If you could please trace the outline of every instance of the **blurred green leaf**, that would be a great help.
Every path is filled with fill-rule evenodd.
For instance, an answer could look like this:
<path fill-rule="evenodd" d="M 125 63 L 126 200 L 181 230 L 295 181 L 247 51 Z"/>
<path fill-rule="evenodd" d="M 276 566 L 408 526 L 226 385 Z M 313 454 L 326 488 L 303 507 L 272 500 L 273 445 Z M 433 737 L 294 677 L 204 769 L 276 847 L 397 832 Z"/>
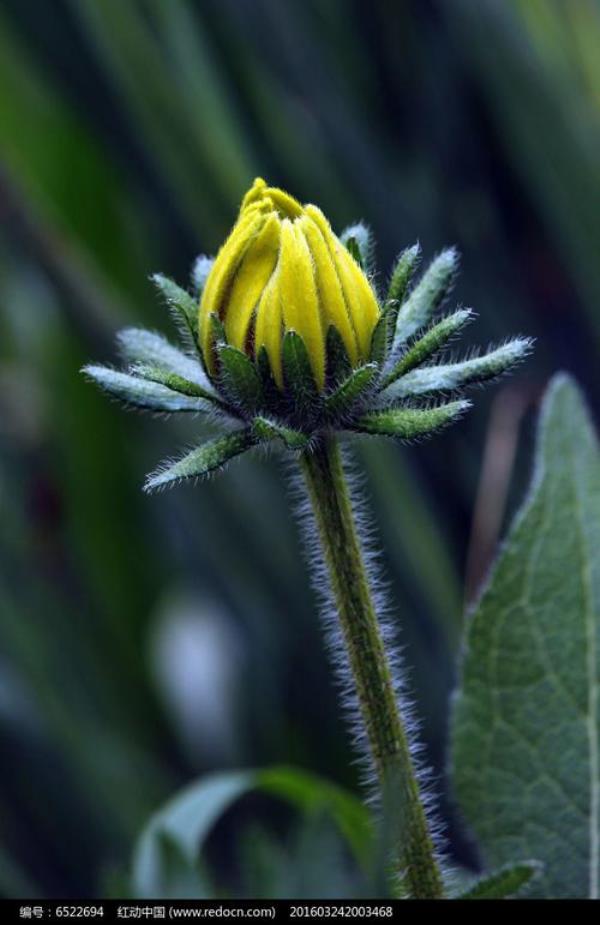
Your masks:
<path fill-rule="evenodd" d="M 499 870 L 479 878 L 476 882 L 465 891 L 453 898 L 464 900 L 491 899 L 501 899 L 512 898 L 518 895 L 540 871 L 540 865 L 535 862 L 520 862 L 522 863 L 507 866 Z"/>
<path fill-rule="evenodd" d="M 314 775 L 295 769 L 282 767 L 258 771 L 225 772 L 211 775 L 191 785 L 171 800 L 154 815 L 141 835 L 136 848 L 133 862 L 132 887 L 136 896 L 157 897 L 176 895 L 170 892 L 172 884 L 165 866 L 163 850 L 165 837 L 191 869 L 201 858 L 205 842 L 218 819 L 241 797 L 253 791 L 258 791 L 289 803 L 304 815 L 311 815 L 318 811 L 329 812 L 358 859 L 363 865 L 367 861 L 371 830 L 367 811 L 355 797 L 332 784 Z M 180 872 L 181 864 L 174 866 Z"/>
<path fill-rule="evenodd" d="M 530 495 L 515 519 L 507 541 L 468 628 L 461 684 L 453 721 L 453 778 L 460 805 L 479 839 L 487 864 L 502 865 L 527 856 L 542 860 L 545 869 L 532 888 L 537 897 L 598 898 L 600 869 L 600 775 L 599 752 L 600 714 L 598 706 L 600 609 L 600 455 L 598 442 L 580 392 L 567 376 L 556 376 L 549 388 L 542 409 L 535 468 Z"/>

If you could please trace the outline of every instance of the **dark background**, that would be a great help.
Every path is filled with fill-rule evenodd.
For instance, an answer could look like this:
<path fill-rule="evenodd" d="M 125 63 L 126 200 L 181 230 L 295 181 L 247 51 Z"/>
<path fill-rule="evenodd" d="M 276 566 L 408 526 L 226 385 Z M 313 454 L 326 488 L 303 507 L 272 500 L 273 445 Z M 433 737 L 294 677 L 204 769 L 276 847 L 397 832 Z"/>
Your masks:
<path fill-rule="evenodd" d="M 463 269 L 452 301 L 476 308 L 480 317 L 467 333 L 468 347 L 523 333 L 537 338 L 535 353 L 517 375 L 475 398 L 477 407 L 458 427 L 415 449 L 374 440 L 356 450 L 385 549 L 384 564 L 430 760 L 444 789 L 446 724 L 464 605 L 481 581 L 499 535 L 527 485 L 536 404 L 549 375 L 563 367 L 577 375 L 593 407 L 598 405 L 600 313 L 600 5 L 592 0 L 151 0 L 3 0 L 0 17 L 0 891 L 5 895 L 89 895 L 107 891 L 128 862 L 135 837 L 150 812 L 185 782 L 214 769 L 293 763 L 355 790 L 358 779 L 329 673 L 314 600 L 290 504 L 285 470 L 276 459 L 246 458 L 212 483 L 146 498 L 139 490 L 144 476 L 159 460 L 193 439 L 199 425 L 126 414 L 85 382 L 78 372 L 84 361 L 115 361 L 114 332 L 132 322 L 168 332 L 168 320 L 147 278 L 158 269 L 185 284 L 195 255 L 215 252 L 233 222 L 241 196 L 256 174 L 321 207 L 337 229 L 361 217 L 375 229 L 382 280 L 399 250 L 418 239 L 428 257 L 449 243 L 460 247 Z M 294 823 L 266 801 L 244 801 L 220 824 L 209 850 L 217 878 L 232 891 L 244 892 L 238 846 L 248 832 L 267 832 L 276 849 L 287 853 Z M 453 851 L 466 864 L 477 859 L 446 799 L 444 804 Z"/>

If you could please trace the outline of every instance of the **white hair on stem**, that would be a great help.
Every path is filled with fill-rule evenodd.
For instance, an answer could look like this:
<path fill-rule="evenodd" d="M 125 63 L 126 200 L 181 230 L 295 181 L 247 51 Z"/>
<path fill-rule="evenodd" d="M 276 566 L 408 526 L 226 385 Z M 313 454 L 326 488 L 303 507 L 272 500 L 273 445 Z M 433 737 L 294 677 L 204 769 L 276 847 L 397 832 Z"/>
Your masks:
<path fill-rule="evenodd" d="M 414 704 L 408 692 L 407 675 L 401 648 L 397 640 L 397 627 L 392 620 L 387 587 L 381 576 L 381 553 L 376 529 L 364 499 L 365 476 L 356 473 L 345 448 L 341 448 L 343 466 L 363 563 L 390 671 L 395 698 L 409 745 L 409 750 L 418 785 L 420 801 L 425 813 L 436 859 L 446 875 L 445 851 L 446 841 L 438 811 L 439 798 L 435 792 L 432 770 L 424 765 L 422 758 L 424 746 L 419 737 L 420 723 L 416 717 Z M 310 570 L 312 584 L 320 600 L 320 609 L 326 643 L 341 698 L 342 708 L 349 725 L 362 781 L 367 791 L 367 803 L 377 811 L 380 806 L 380 788 L 346 646 L 318 527 L 306 485 L 295 464 L 290 470 L 291 491 L 304 541 L 304 550 Z"/>

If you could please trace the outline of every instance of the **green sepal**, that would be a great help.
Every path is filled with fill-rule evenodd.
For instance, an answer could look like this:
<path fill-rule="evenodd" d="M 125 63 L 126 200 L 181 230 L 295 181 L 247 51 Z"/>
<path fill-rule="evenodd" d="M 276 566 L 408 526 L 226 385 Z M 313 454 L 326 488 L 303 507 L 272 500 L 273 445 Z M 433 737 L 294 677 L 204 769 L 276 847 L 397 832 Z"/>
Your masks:
<path fill-rule="evenodd" d="M 163 384 L 103 366 L 89 365 L 83 368 L 82 372 L 104 390 L 129 406 L 152 411 L 168 413 L 179 412 L 206 412 L 209 406 L 204 398 L 191 396 L 172 389 Z"/>
<path fill-rule="evenodd" d="M 209 274 L 214 263 L 214 258 L 201 254 L 195 260 L 192 268 L 191 279 L 196 298 L 199 301 L 201 297 Z"/>
<path fill-rule="evenodd" d="M 312 415 L 320 402 L 320 398 L 309 357 L 307 349 L 301 336 L 294 331 L 288 331 L 283 338 L 282 355 L 283 372 L 286 389 L 294 399 L 299 417 L 306 415 Z"/>
<path fill-rule="evenodd" d="M 373 271 L 374 255 L 375 248 L 373 235 L 370 229 L 361 222 L 352 225 L 344 229 L 340 236 L 340 241 L 344 245 L 361 268 L 368 274 Z"/>
<path fill-rule="evenodd" d="M 240 417 L 235 408 L 225 402 L 212 388 L 209 390 L 177 374 L 160 367 L 140 363 L 132 366 L 130 371 L 134 376 L 163 385 L 171 390 L 187 396 L 203 399 L 222 414 L 227 414 L 234 420 Z"/>
<path fill-rule="evenodd" d="M 429 323 L 433 315 L 449 292 L 455 277 L 458 264 L 458 255 L 456 249 L 450 248 L 441 252 L 430 264 L 406 300 L 401 304 L 396 321 L 392 350 L 392 354 L 415 333 Z"/>
<path fill-rule="evenodd" d="M 265 406 L 269 407 L 275 404 L 281 403 L 282 397 L 281 393 L 276 384 L 267 351 L 263 344 L 259 350 L 256 359 L 256 367 L 261 383 L 262 391 L 264 396 Z"/>
<path fill-rule="evenodd" d="M 198 303 L 196 299 L 172 280 L 160 273 L 156 273 L 151 276 L 151 280 L 164 297 L 171 314 L 177 326 L 191 343 L 198 349 Z"/>
<path fill-rule="evenodd" d="M 222 467 L 234 457 L 246 451 L 256 443 L 255 438 L 249 429 L 245 429 L 211 440 L 190 452 L 175 462 L 168 462 L 149 475 L 144 486 L 144 491 L 149 492 L 161 487 L 191 478 L 207 475 L 213 471 Z"/>
<path fill-rule="evenodd" d="M 474 317 L 474 312 L 468 310 L 459 310 L 443 319 L 432 327 L 410 347 L 406 351 L 385 377 L 381 385 L 383 389 L 434 355 Z"/>
<path fill-rule="evenodd" d="M 421 256 L 421 252 L 420 245 L 417 243 L 401 252 L 393 269 L 388 288 L 386 300 L 395 303 L 397 309 L 405 297 L 412 277 L 419 263 Z"/>
<path fill-rule="evenodd" d="M 542 866 L 538 861 L 524 861 L 512 865 L 508 865 L 480 878 L 467 889 L 452 898 L 466 900 L 491 899 L 504 899 L 517 896 L 530 881 L 541 872 Z"/>
<path fill-rule="evenodd" d="M 330 419 L 340 419 L 353 410 L 353 406 L 361 399 L 373 384 L 379 371 L 377 364 L 371 363 L 354 369 L 346 379 L 330 394 L 325 399 L 325 414 Z"/>
<path fill-rule="evenodd" d="M 223 344 L 227 344 L 228 341 L 224 325 L 223 324 L 216 313 L 210 313 L 208 317 L 208 322 L 211 328 L 211 341 L 215 348 Z"/>
<path fill-rule="evenodd" d="M 370 350 L 370 360 L 382 368 L 386 361 L 389 349 L 390 339 L 391 323 L 394 313 L 394 303 L 387 303 L 381 313 L 373 331 Z"/>
<path fill-rule="evenodd" d="M 263 400 L 263 391 L 260 377 L 255 365 L 247 355 L 231 345 L 222 344 L 216 347 L 220 363 L 220 375 L 223 391 L 234 404 L 239 404 L 249 411 L 256 410 L 261 404 Z"/>
<path fill-rule="evenodd" d="M 524 359 L 532 349 L 533 341 L 529 338 L 516 338 L 484 355 L 456 363 L 432 365 L 413 370 L 386 388 L 382 396 L 395 399 L 418 395 L 429 395 L 439 392 L 447 392 L 470 385 L 482 383 L 498 377 Z"/>
<path fill-rule="evenodd" d="M 256 366 L 264 387 L 269 381 L 274 381 L 274 379 L 268 354 L 266 347 L 263 344 L 259 349 L 256 359 Z"/>
<path fill-rule="evenodd" d="M 196 357 L 191 356 L 172 344 L 160 334 L 146 329 L 129 327 L 119 331 L 117 337 L 120 352 L 124 359 L 130 363 L 139 363 L 153 367 L 157 367 L 180 376 L 200 386 L 207 392 L 213 392 L 212 386 L 202 366 Z"/>
<path fill-rule="evenodd" d="M 217 374 L 219 371 L 219 348 L 228 343 L 224 326 L 216 313 L 210 313 L 205 319 L 203 323 L 209 326 L 209 341 L 208 346 L 214 360 L 215 367 Z"/>
<path fill-rule="evenodd" d="M 301 450 L 307 447 L 309 443 L 309 437 L 300 431 L 295 430 L 281 425 L 268 418 L 262 416 L 258 416 L 253 420 L 252 427 L 253 432 L 257 438 L 262 441 L 270 440 L 276 438 L 281 440 L 289 450 Z"/>
<path fill-rule="evenodd" d="M 218 397 L 214 392 L 206 390 L 203 387 L 192 381 L 166 369 L 148 364 L 138 363 L 131 367 L 130 372 L 134 375 L 152 382 L 159 383 L 176 392 L 193 397 L 199 397 L 211 402 L 219 403 Z"/>
<path fill-rule="evenodd" d="M 326 363 L 327 379 L 328 385 L 335 386 L 344 379 L 351 373 L 353 367 L 342 338 L 336 326 L 330 325 L 327 332 L 326 339 Z"/>
<path fill-rule="evenodd" d="M 362 256 L 357 242 L 354 237 L 349 237 L 344 243 L 348 251 L 353 258 L 360 267 L 363 268 Z"/>
<path fill-rule="evenodd" d="M 352 429 L 363 433 L 388 436 L 404 440 L 412 440 L 435 432 L 456 420 L 471 406 L 470 401 L 461 400 L 429 408 L 420 409 L 403 406 L 368 412 L 357 420 Z"/>

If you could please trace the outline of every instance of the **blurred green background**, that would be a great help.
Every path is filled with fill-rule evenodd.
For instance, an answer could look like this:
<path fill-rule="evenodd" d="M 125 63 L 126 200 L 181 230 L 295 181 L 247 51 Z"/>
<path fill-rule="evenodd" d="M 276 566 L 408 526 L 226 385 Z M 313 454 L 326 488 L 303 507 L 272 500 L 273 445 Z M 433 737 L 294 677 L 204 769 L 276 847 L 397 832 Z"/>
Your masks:
<path fill-rule="evenodd" d="M 475 411 L 459 426 L 423 447 L 403 448 L 381 441 L 355 446 L 385 550 L 383 563 L 454 856 L 475 865 L 476 851 L 461 827 L 443 777 L 447 715 L 464 603 L 481 581 L 501 529 L 527 481 L 535 404 L 551 371 L 573 370 L 597 411 L 600 381 L 600 3 L 590 0 L 103 0 L 2 0 L 0 19 L 0 890 L 3 895 L 86 896 L 112 890 L 128 864 L 134 839 L 151 811 L 181 785 L 211 770 L 291 763 L 357 791 L 358 777 L 324 652 L 316 606 L 290 505 L 286 474 L 277 459 L 247 458 L 215 481 L 149 498 L 140 493 L 143 476 L 162 458 L 193 439 L 197 423 L 148 419 L 113 406 L 78 374 L 83 362 L 115 360 L 114 332 L 132 322 L 172 333 L 147 276 L 159 269 L 185 285 L 195 255 L 215 252 L 234 220 L 239 199 L 256 174 L 323 208 L 337 229 L 361 217 L 375 230 L 382 281 L 399 249 L 419 239 L 427 257 L 449 243 L 460 247 L 463 269 L 453 299 L 481 313 L 467 335 L 473 345 L 520 332 L 538 338 L 535 354 L 515 377 L 477 398 Z M 209 848 L 214 874 L 229 892 L 250 892 L 241 857 L 249 842 L 293 858 L 294 820 L 266 799 L 241 800 L 216 829 Z M 328 836 L 312 833 L 309 879 L 287 886 L 293 895 L 334 889 L 327 870 Z"/>

